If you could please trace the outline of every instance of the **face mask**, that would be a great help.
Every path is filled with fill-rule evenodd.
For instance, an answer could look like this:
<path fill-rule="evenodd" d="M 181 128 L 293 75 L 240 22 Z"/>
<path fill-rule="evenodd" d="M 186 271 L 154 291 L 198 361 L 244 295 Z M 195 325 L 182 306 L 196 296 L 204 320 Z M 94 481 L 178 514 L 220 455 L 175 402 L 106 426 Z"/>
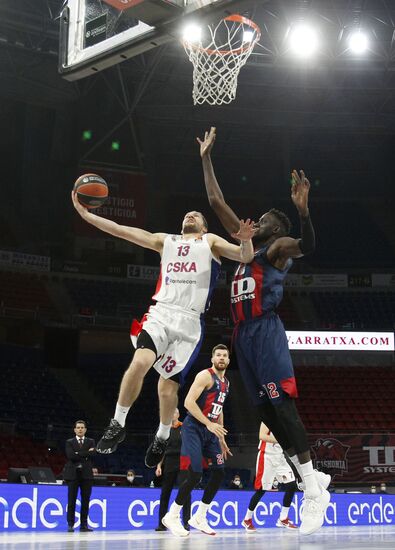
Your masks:
<path fill-rule="evenodd" d="M 134 476 L 127 476 L 127 480 L 131 482 L 134 480 Z"/>
<path fill-rule="evenodd" d="M 240 480 L 234 480 L 234 484 L 237 486 L 241 485 L 240 484 Z"/>

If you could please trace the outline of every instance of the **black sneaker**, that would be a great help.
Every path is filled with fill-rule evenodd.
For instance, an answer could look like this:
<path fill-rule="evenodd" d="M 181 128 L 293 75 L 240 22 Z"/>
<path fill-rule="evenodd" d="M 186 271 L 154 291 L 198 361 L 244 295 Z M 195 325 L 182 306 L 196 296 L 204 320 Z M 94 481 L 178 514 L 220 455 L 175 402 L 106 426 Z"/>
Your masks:
<path fill-rule="evenodd" d="M 145 464 L 148 468 L 152 468 L 156 467 L 163 457 L 168 444 L 168 440 L 164 440 L 159 438 L 155 435 L 154 439 L 146 452 L 145 459 Z"/>
<path fill-rule="evenodd" d="M 101 454 L 109 454 L 114 452 L 117 448 L 119 444 L 124 440 L 126 435 L 125 428 L 120 425 L 115 419 L 111 419 L 109 426 L 105 430 L 103 435 L 96 447 L 96 451 Z"/>

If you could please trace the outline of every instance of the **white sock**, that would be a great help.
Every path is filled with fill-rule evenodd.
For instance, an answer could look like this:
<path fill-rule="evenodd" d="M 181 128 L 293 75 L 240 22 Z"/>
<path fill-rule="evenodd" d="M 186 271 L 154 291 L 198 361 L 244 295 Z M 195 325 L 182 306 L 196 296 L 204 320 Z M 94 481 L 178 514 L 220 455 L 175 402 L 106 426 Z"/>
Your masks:
<path fill-rule="evenodd" d="M 206 504 L 202 502 L 200 502 L 197 514 L 200 518 L 206 518 L 207 512 L 210 506 L 210 504 Z"/>
<path fill-rule="evenodd" d="M 296 455 L 292 456 L 289 457 L 291 461 L 295 467 L 301 478 L 304 483 L 304 479 L 303 474 L 299 460 L 297 455 L 295 454 Z"/>
<path fill-rule="evenodd" d="M 125 407 L 118 404 L 117 402 L 114 418 L 123 428 L 125 426 L 126 420 L 127 415 L 131 407 Z"/>
<path fill-rule="evenodd" d="M 180 516 L 181 508 L 182 510 L 182 505 L 178 505 L 175 500 L 171 505 L 169 510 L 169 514 L 173 516 Z"/>
<path fill-rule="evenodd" d="M 253 511 L 252 511 L 249 509 L 247 509 L 247 511 L 245 515 L 244 520 L 248 520 L 252 519 L 253 515 Z"/>
<path fill-rule="evenodd" d="M 312 460 L 304 464 L 300 464 L 301 471 L 306 488 L 305 489 L 306 496 L 310 498 L 314 498 L 318 497 L 321 493 L 321 489 L 318 484 L 313 467 Z"/>
<path fill-rule="evenodd" d="M 156 434 L 157 437 L 163 440 L 167 440 L 169 438 L 170 434 L 170 430 L 172 425 L 171 423 L 167 425 L 160 422 L 159 427 Z"/>
<path fill-rule="evenodd" d="M 285 507 L 283 506 L 281 510 L 280 516 L 280 520 L 283 521 L 287 519 L 288 517 L 289 511 L 289 507 Z"/>

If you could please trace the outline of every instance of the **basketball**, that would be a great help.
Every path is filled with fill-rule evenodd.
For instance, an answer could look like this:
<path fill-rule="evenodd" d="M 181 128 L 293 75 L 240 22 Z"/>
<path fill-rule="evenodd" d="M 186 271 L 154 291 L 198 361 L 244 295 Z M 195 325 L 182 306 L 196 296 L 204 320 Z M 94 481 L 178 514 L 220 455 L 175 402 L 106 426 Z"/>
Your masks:
<path fill-rule="evenodd" d="M 74 190 L 76 191 L 78 200 L 83 206 L 89 209 L 97 208 L 103 205 L 106 201 L 108 197 L 108 187 L 106 181 L 100 176 L 96 174 L 82 174 L 76 181 L 74 185 Z"/>

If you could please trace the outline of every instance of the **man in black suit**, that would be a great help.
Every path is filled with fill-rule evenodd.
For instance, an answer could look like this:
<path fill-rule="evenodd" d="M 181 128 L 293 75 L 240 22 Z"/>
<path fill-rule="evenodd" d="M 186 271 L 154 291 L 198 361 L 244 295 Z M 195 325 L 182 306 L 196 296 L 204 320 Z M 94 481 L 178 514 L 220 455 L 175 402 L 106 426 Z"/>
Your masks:
<path fill-rule="evenodd" d="M 93 481 L 92 465 L 91 458 L 95 453 L 95 441 L 85 436 L 87 429 L 85 421 L 81 420 L 76 420 L 74 427 L 75 437 L 71 438 L 66 441 L 66 455 L 68 460 L 64 468 L 63 477 L 68 485 L 68 508 L 67 513 L 68 531 L 73 533 L 75 520 L 75 509 L 78 490 L 80 488 L 81 498 L 81 518 L 80 531 L 85 532 L 93 531 L 87 525 L 88 517 L 89 503 Z"/>

